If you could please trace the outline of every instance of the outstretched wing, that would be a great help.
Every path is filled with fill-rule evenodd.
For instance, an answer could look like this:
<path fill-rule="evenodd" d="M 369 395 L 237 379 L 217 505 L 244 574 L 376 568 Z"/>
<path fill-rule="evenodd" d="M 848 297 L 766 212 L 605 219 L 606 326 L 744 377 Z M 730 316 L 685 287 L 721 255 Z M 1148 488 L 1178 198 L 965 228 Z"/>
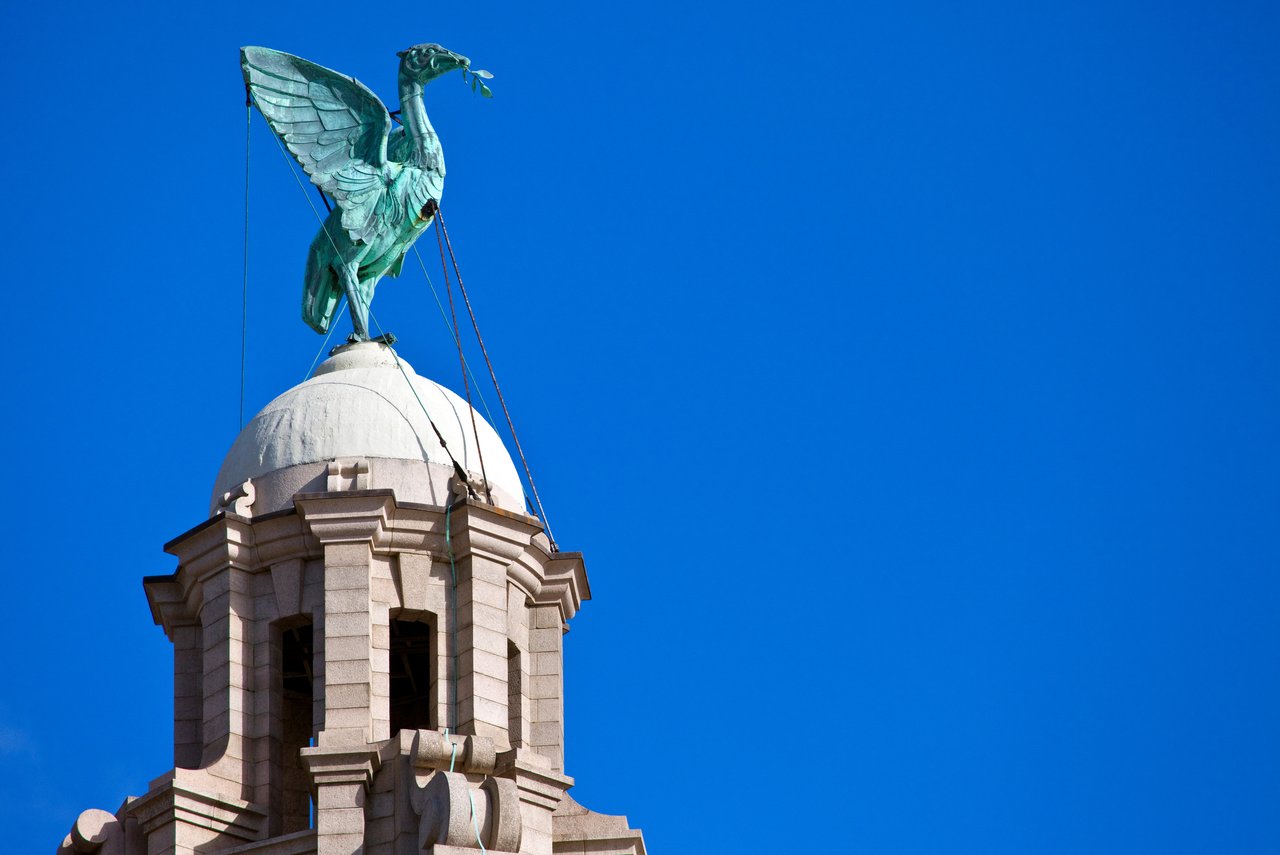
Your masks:
<path fill-rule="evenodd" d="M 241 63 L 245 80 L 263 116 L 317 186 L 335 199 L 342 210 L 342 225 L 354 241 L 365 241 L 379 229 L 379 210 L 385 207 L 384 195 L 392 179 L 387 161 L 387 138 L 392 122 L 384 105 L 370 90 L 354 79 L 289 54 L 261 47 L 246 47 L 241 49 Z"/>

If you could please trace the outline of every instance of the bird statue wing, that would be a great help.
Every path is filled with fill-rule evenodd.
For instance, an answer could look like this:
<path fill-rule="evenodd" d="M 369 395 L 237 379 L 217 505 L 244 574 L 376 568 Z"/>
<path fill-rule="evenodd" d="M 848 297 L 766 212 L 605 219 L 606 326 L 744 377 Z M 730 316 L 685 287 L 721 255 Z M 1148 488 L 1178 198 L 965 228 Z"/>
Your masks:
<path fill-rule="evenodd" d="M 400 167 L 387 161 L 387 139 L 392 122 L 385 106 L 369 89 L 356 80 L 293 55 L 261 47 L 246 47 L 241 49 L 241 62 L 246 84 L 265 119 L 318 187 L 335 199 L 342 211 L 342 225 L 354 241 L 365 241 L 383 227 L 388 207 L 387 191 Z"/>

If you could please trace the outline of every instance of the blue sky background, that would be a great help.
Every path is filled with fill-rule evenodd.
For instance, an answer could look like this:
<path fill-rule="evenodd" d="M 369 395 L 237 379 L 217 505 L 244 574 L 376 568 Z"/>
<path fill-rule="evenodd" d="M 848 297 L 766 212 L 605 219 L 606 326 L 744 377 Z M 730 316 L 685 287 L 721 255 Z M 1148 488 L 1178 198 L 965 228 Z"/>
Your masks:
<path fill-rule="evenodd" d="M 50 852 L 82 808 L 114 808 L 171 766 L 171 647 L 150 619 L 139 578 L 174 569 L 160 545 L 205 518 L 212 480 L 238 429 L 245 119 L 236 48 L 256 43 L 294 52 L 357 77 L 393 100 L 397 49 L 437 40 L 496 73 L 487 102 L 446 77 L 427 91 L 449 162 L 445 212 L 482 325 L 560 543 L 586 552 L 594 595 L 567 636 L 567 764 L 580 802 L 643 827 L 651 852 L 1098 853 L 1280 852 L 1280 453 L 1280 297 L 1280 23 L 1272 3 L 633 4 L 39 4 L 7 4 L 4 228 L 9 288 L 7 467 L 0 756 L 6 852 Z M 251 413 L 304 377 L 321 341 L 297 319 L 302 259 L 316 224 L 259 116 L 253 118 L 246 409 Z M 458 388 L 456 356 L 420 274 L 382 283 L 373 309 L 420 372 Z"/>

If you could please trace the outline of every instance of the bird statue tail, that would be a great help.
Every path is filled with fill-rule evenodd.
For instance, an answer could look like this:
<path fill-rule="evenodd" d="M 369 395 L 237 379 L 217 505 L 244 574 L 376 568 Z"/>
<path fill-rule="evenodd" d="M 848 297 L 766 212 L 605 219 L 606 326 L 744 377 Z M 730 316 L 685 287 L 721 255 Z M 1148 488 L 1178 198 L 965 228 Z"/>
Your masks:
<path fill-rule="evenodd" d="M 305 274 L 302 307 L 302 318 L 312 329 L 321 334 L 327 334 L 333 321 L 336 308 L 344 291 L 338 276 L 330 265 L 313 249 L 308 255 Z"/>

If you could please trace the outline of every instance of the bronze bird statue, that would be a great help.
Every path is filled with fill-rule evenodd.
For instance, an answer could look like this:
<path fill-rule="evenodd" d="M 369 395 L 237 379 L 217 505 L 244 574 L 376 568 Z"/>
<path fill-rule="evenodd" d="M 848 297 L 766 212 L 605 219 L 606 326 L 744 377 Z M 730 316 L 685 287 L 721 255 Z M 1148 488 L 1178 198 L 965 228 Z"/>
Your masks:
<path fill-rule="evenodd" d="M 487 97 L 492 93 L 480 78 L 492 77 L 485 71 L 471 71 L 469 59 L 435 44 L 419 44 L 400 52 L 398 80 L 402 127 L 394 128 L 389 111 L 371 91 L 356 80 L 293 55 L 261 47 L 241 48 L 241 64 L 249 94 L 275 133 L 321 191 L 337 203 L 309 247 L 302 307 L 303 321 L 323 335 L 328 332 L 341 296 L 347 297 L 356 340 L 367 340 L 369 308 L 377 282 L 385 275 L 399 276 L 406 251 L 434 219 L 442 194 L 445 170 L 442 148 L 423 106 L 423 87 L 437 77 L 458 69 Z"/>

